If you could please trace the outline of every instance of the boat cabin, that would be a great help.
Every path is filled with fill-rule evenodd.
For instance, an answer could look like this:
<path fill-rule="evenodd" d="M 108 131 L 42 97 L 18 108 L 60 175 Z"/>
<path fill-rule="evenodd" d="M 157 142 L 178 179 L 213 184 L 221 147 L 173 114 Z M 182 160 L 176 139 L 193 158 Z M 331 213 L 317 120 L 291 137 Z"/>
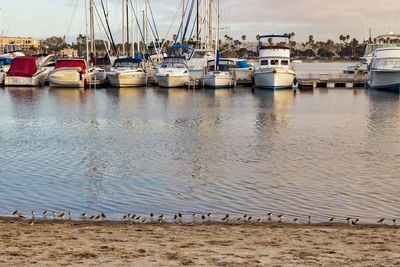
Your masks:
<path fill-rule="evenodd" d="M 259 37 L 259 68 L 274 68 L 278 67 L 283 68 L 290 68 L 290 49 L 289 45 L 290 37 L 289 35 L 265 35 Z M 267 42 L 263 42 L 263 40 L 268 40 Z"/>
<path fill-rule="evenodd" d="M 229 59 L 219 59 L 216 64 L 215 60 L 209 60 L 207 63 L 207 71 L 215 71 L 215 67 L 217 67 L 216 71 L 230 71 L 234 70 L 236 65 L 234 61 Z"/>
<path fill-rule="evenodd" d="M 187 68 L 186 61 L 187 60 L 183 57 L 165 57 L 159 67 L 160 68 Z"/>
<path fill-rule="evenodd" d="M 187 45 L 173 45 L 170 50 L 170 57 L 181 57 L 185 59 L 185 60 L 189 60 L 194 56 L 195 52 L 195 50 L 191 47 Z"/>

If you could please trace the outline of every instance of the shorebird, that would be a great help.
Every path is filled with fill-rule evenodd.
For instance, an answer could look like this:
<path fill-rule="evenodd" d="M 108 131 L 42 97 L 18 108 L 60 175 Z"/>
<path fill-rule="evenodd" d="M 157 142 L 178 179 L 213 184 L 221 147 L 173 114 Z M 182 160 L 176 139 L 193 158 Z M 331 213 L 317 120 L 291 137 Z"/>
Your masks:
<path fill-rule="evenodd" d="M 333 222 L 335 218 L 333 217 L 331 218 L 330 218 L 329 222 L 332 223 Z"/>
<path fill-rule="evenodd" d="M 267 212 L 268 220 L 269 221 L 273 220 L 272 219 L 272 214 L 270 211 L 268 214 Z"/>
<path fill-rule="evenodd" d="M 179 211 L 178 216 L 178 218 L 182 219 L 181 218 L 183 217 L 181 213 Z"/>
<path fill-rule="evenodd" d="M 246 219 L 248 217 L 247 214 L 244 214 L 243 218 Z"/>
<path fill-rule="evenodd" d="M 150 213 L 150 217 L 152 221 L 153 220 L 154 214 L 152 213 Z"/>
<path fill-rule="evenodd" d="M 393 225 L 396 225 L 396 219 L 394 217 L 393 221 Z"/>
<path fill-rule="evenodd" d="M 142 218 L 144 219 L 140 222 L 142 223 L 146 223 L 146 218 Z"/>
<path fill-rule="evenodd" d="M 102 218 L 105 219 L 107 218 L 105 214 L 102 212 L 101 215 Z"/>
<path fill-rule="evenodd" d="M 242 217 L 240 217 L 236 219 L 236 223 L 237 221 L 239 223 L 242 219 Z"/>
<path fill-rule="evenodd" d="M 252 216 L 248 216 L 247 219 L 249 221 L 253 220 L 252 219 Z"/>
<path fill-rule="evenodd" d="M 359 221 L 359 218 L 355 218 L 357 219 L 351 221 L 352 225 L 357 225 Z"/>
<path fill-rule="evenodd" d="M 210 213 L 207 214 L 207 215 L 209 222 L 211 219 L 212 214 Z"/>
<path fill-rule="evenodd" d="M 174 216 L 174 221 L 176 221 L 178 217 L 178 215 L 176 213 Z"/>
<path fill-rule="evenodd" d="M 229 214 L 225 214 L 227 215 L 222 219 L 222 221 L 227 222 L 229 221 Z"/>
<path fill-rule="evenodd" d="M 124 220 L 126 220 L 128 217 L 127 213 L 126 215 L 125 213 L 122 218 Z"/>
<path fill-rule="evenodd" d="M 15 210 L 12 214 L 13 216 L 16 215 L 17 215 L 18 211 L 19 210 Z"/>
<path fill-rule="evenodd" d="M 261 223 L 261 218 L 258 218 L 257 221 L 257 223 Z"/>
<path fill-rule="evenodd" d="M 42 214 L 44 217 L 48 217 L 47 216 L 48 211 L 46 210 L 45 211 L 44 210 Z"/>
<path fill-rule="evenodd" d="M 295 223 L 299 222 L 298 221 L 298 218 L 294 218 L 293 221 Z"/>
<path fill-rule="evenodd" d="M 385 220 L 385 218 L 383 218 L 379 220 L 378 219 L 377 223 L 384 224 Z"/>
<path fill-rule="evenodd" d="M 308 219 L 308 224 L 311 224 L 311 216 L 309 214 Z"/>
<path fill-rule="evenodd" d="M 31 215 L 32 213 L 32 221 L 35 217 L 35 213 L 32 209 Z"/>
<path fill-rule="evenodd" d="M 57 214 L 54 210 L 52 211 L 53 219 L 56 219 Z"/>
<path fill-rule="evenodd" d="M 201 218 L 204 223 L 205 217 L 205 216 L 206 215 L 202 214 Z"/>
<path fill-rule="evenodd" d="M 17 210 L 15 210 L 12 214 L 12 215 L 22 219 L 26 217 L 25 216 Z"/>
<path fill-rule="evenodd" d="M 351 224 L 352 218 L 348 217 L 349 218 L 346 218 L 347 223 L 350 224 Z"/>
<path fill-rule="evenodd" d="M 86 212 L 82 212 L 81 214 L 80 212 L 80 216 L 83 217 L 87 217 L 87 213 Z"/>
<path fill-rule="evenodd" d="M 101 216 L 100 214 L 98 215 L 93 219 L 95 220 L 99 220 Z"/>
<path fill-rule="evenodd" d="M 158 218 L 158 222 L 161 223 L 165 222 L 164 221 L 164 217 L 165 218 L 163 214 L 161 214 Z"/>
<path fill-rule="evenodd" d="M 192 215 L 193 222 L 195 222 L 196 218 L 196 214 L 194 212 Z"/>
<path fill-rule="evenodd" d="M 136 218 L 136 214 L 128 214 L 130 215 L 129 218 L 133 220 L 134 219 Z"/>
<path fill-rule="evenodd" d="M 93 216 L 92 214 L 89 219 L 92 220 L 95 218 L 94 214 Z"/>
<path fill-rule="evenodd" d="M 71 220 L 72 218 L 72 214 L 69 210 L 68 215 L 68 219 Z"/>
<path fill-rule="evenodd" d="M 57 216 L 60 217 L 58 218 L 64 219 L 65 213 L 63 212 Z"/>
<path fill-rule="evenodd" d="M 284 220 L 284 214 L 281 214 L 277 216 L 279 218 L 279 222 L 283 222 Z"/>

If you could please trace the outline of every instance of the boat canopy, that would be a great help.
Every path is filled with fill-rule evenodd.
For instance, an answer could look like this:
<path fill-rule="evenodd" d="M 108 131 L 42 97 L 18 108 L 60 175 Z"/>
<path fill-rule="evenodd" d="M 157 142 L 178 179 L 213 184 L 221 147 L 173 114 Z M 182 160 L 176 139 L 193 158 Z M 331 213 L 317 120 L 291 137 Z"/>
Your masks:
<path fill-rule="evenodd" d="M 233 60 L 225 59 L 219 59 L 218 65 L 218 69 L 223 71 L 228 70 L 234 68 L 235 68 L 235 63 Z M 207 63 L 207 69 L 212 70 L 214 70 L 215 64 L 215 60 L 209 60 Z"/>
<path fill-rule="evenodd" d="M 0 58 L 0 66 L 5 65 L 10 65 L 12 63 L 12 59 L 11 58 L 1 57 Z"/>
<path fill-rule="evenodd" d="M 187 68 L 186 61 L 183 57 L 165 57 L 162 62 L 160 66 L 162 68 L 172 67 L 181 68 Z"/>
<path fill-rule="evenodd" d="M 59 68 L 68 67 L 72 67 L 70 68 L 76 67 L 80 67 L 81 69 L 81 71 L 84 75 L 86 72 L 86 64 L 85 60 L 81 59 L 67 58 L 69 59 L 58 59 L 56 62 L 55 69 Z"/>
<path fill-rule="evenodd" d="M 194 54 L 195 50 L 191 47 L 187 45 L 173 45 L 171 48 L 170 52 L 170 56 L 173 57 L 182 57 L 188 60 L 192 58 Z"/>
<path fill-rule="evenodd" d="M 8 72 L 7 71 L 7 75 L 11 76 L 26 77 L 33 77 L 37 70 L 36 62 L 36 58 L 32 56 L 20 56 L 22 57 L 17 57 L 13 59 L 12 63 Z"/>

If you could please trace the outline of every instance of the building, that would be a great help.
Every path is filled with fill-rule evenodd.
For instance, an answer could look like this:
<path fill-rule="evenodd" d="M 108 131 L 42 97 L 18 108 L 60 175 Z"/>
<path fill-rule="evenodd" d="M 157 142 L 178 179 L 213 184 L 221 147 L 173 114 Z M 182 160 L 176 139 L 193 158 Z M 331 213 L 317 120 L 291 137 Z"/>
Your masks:
<path fill-rule="evenodd" d="M 7 44 L 15 44 L 20 45 L 23 52 L 26 52 L 32 50 L 32 48 L 39 50 L 41 41 L 38 39 L 34 39 L 30 37 L 26 38 L 20 37 L 0 37 L 0 54 L 2 54 L 4 50 L 4 46 Z"/>

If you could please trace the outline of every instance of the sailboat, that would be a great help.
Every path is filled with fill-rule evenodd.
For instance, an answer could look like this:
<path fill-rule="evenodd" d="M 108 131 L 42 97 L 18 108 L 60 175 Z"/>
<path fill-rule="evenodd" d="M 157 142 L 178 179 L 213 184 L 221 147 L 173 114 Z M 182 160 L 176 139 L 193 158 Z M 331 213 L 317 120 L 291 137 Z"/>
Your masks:
<path fill-rule="evenodd" d="M 221 60 L 219 56 L 219 47 L 220 11 L 220 0 L 217 0 L 217 28 L 215 44 L 215 60 L 210 60 L 207 65 L 206 74 L 201 77 L 202 83 L 204 87 L 217 89 L 218 88 L 230 88 L 236 86 L 236 79 L 233 71 L 232 71 L 235 65 L 234 61 L 227 59 Z"/>
<path fill-rule="evenodd" d="M 127 57 L 122 57 L 115 60 L 113 65 L 111 69 L 106 73 L 108 81 L 112 87 L 138 87 L 147 85 L 147 76 L 141 58 L 131 57 L 128 49 Z M 129 43 L 129 17 L 128 19 L 129 11 L 129 7 L 128 0 L 125 1 L 127 28 L 127 43 Z"/>

